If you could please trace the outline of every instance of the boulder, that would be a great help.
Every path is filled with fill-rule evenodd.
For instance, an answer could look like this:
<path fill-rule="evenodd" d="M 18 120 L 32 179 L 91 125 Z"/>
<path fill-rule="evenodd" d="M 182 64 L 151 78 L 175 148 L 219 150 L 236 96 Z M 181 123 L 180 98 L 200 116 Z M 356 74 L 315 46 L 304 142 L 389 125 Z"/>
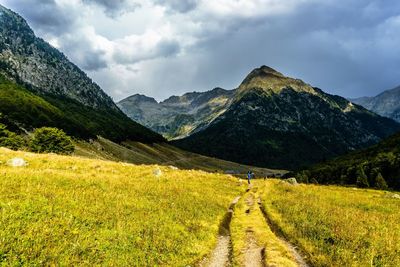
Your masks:
<path fill-rule="evenodd" d="M 28 164 L 23 158 L 19 158 L 18 157 L 11 159 L 7 161 L 7 165 L 13 167 L 24 167 L 28 165 Z"/>
<path fill-rule="evenodd" d="M 296 179 L 297 178 L 289 178 L 285 180 L 287 183 L 294 185 L 298 185 L 298 183 Z"/>
<path fill-rule="evenodd" d="M 397 199 L 400 199 L 400 195 L 398 194 L 394 194 L 390 197 Z"/>
<path fill-rule="evenodd" d="M 153 170 L 153 174 L 157 177 L 158 177 L 162 176 L 162 172 L 161 169 L 157 168 L 158 169 Z"/>

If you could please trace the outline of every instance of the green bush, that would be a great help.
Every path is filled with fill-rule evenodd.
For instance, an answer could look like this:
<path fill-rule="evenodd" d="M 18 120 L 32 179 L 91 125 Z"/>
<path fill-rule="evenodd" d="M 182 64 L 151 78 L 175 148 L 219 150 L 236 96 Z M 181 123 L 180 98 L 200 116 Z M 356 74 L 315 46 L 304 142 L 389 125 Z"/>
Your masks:
<path fill-rule="evenodd" d="M 20 136 L 8 130 L 7 129 L 6 125 L 0 123 L 0 146 L 2 147 L 6 147 L 15 150 L 21 149 L 25 147 L 26 143 L 24 139 Z"/>
<path fill-rule="evenodd" d="M 368 177 L 366 175 L 364 170 L 362 166 L 359 166 L 358 170 L 357 171 L 357 178 L 356 183 L 358 187 L 364 188 L 368 188 L 369 186 Z"/>
<path fill-rule="evenodd" d="M 71 154 L 74 150 L 74 146 L 70 137 L 62 130 L 55 128 L 48 127 L 44 127 L 35 130 L 32 138 L 30 142 L 30 150 L 34 152 L 43 153 Z"/>
<path fill-rule="evenodd" d="M 375 187 L 379 189 L 387 190 L 388 188 L 388 186 L 386 182 L 381 173 L 378 173 L 376 177 L 375 178 Z"/>

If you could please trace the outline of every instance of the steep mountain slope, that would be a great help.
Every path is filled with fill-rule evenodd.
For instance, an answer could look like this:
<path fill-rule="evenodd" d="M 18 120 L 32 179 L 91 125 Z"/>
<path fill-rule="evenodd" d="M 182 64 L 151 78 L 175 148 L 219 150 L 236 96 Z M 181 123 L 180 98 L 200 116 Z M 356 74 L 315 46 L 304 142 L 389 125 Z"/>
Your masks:
<path fill-rule="evenodd" d="M 334 159 L 330 161 L 313 166 L 306 170 L 297 173 L 297 177 L 302 181 L 310 183 L 313 179 L 320 183 L 329 184 L 347 184 L 358 185 L 362 187 L 374 187 L 383 189 L 387 186 L 396 190 L 400 190 L 400 132 L 367 149 L 351 153 Z"/>
<path fill-rule="evenodd" d="M 383 138 L 400 130 L 400 125 L 392 120 L 381 117 L 359 106 L 353 104 L 344 98 L 327 94 L 317 88 L 314 88 L 300 80 L 287 77 L 269 67 L 263 66 L 252 71 L 241 84 L 226 112 L 216 118 L 209 127 L 186 138 L 172 142 L 178 146 L 202 154 L 251 165 L 294 169 L 331 158 L 349 151 L 362 148 L 376 143 Z"/>
<path fill-rule="evenodd" d="M 400 122 L 400 86 L 393 89 L 384 92 L 374 97 L 364 97 L 355 99 L 351 99 L 352 102 L 360 105 L 382 116 L 388 117 Z"/>
<path fill-rule="evenodd" d="M 59 127 L 65 129 L 68 133 L 81 137 L 87 137 L 99 135 L 118 141 L 129 139 L 150 142 L 163 140 L 159 135 L 132 121 L 122 113 L 109 96 L 83 72 L 66 58 L 63 54 L 41 39 L 36 37 L 34 33 L 24 19 L 17 14 L 5 8 L 0 5 L 0 81 L 2 89 L 2 96 L 0 106 L 0 112 L 14 120 L 23 127 L 28 128 L 46 125 Z M 21 95 L 25 96 L 23 103 L 18 99 Z M 32 116 L 29 110 L 38 115 Z"/>
<path fill-rule="evenodd" d="M 170 139 L 182 138 L 194 133 L 206 127 L 217 117 L 225 111 L 235 93 L 235 90 L 225 90 L 220 88 L 216 88 L 212 90 L 202 93 L 195 92 L 185 94 L 182 96 L 173 96 L 162 102 L 158 103 L 155 99 L 147 97 L 143 95 L 134 95 L 122 100 L 117 104 L 129 117 L 138 122 L 161 134 Z"/>
<path fill-rule="evenodd" d="M 90 142 L 80 140 L 75 143 L 75 150 L 74 154 L 85 157 L 98 159 L 109 160 L 120 162 L 127 162 L 139 165 L 143 164 L 148 165 L 154 164 L 166 166 L 174 166 L 180 169 L 197 170 L 201 170 L 209 172 L 215 172 L 239 175 L 244 178 L 249 169 L 253 171 L 257 177 L 283 176 L 288 171 L 280 170 L 276 170 L 245 165 L 209 157 L 185 151 L 165 143 L 146 144 L 138 142 L 129 141 L 122 144 L 117 144 L 101 137 Z"/>

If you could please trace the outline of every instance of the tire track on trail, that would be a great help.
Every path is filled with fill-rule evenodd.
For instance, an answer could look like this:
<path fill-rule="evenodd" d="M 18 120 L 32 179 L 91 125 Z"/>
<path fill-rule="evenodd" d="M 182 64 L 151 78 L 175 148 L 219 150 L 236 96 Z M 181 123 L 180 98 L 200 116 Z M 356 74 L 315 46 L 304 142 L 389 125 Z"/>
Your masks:
<path fill-rule="evenodd" d="M 269 222 L 262 208 L 258 185 L 262 183 L 254 182 L 239 202 L 232 220 L 231 228 L 231 232 L 233 248 L 233 261 L 237 266 L 254 267 L 277 266 L 292 267 L 307 267 L 309 266 L 293 245 L 277 234 Z"/>
<path fill-rule="evenodd" d="M 233 215 L 235 206 L 238 202 L 242 196 L 237 196 L 231 203 L 223 219 L 220 224 L 216 247 L 215 247 L 210 256 L 203 259 L 198 265 L 200 267 L 227 267 L 232 266 L 232 248 L 230 230 L 230 225 Z"/>
<path fill-rule="evenodd" d="M 258 199 L 258 204 L 261 211 L 265 219 L 265 220 L 272 231 L 277 237 L 288 249 L 296 261 L 299 267 L 311 267 L 311 266 L 305 259 L 305 258 L 298 249 L 298 248 L 288 241 L 280 229 L 270 218 L 264 207 L 262 205 L 262 201 L 260 197 Z"/>

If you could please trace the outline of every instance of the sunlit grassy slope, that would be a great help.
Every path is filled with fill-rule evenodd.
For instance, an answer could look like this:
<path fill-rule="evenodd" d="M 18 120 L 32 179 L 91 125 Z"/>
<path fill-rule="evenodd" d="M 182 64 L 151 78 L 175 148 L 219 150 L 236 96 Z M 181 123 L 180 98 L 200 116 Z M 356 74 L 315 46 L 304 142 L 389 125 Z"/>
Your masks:
<path fill-rule="evenodd" d="M 145 144 L 137 142 L 130 142 L 120 145 L 100 137 L 92 143 L 82 141 L 76 142 L 76 155 L 93 158 L 128 162 L 136 164 L 158 164 L 166 166 L 172 165 L 184 169 L 197 169 L 212 172 L 221 172 L 232 171 L 239 172 L 244 179 L 248 170 L 252 170 L 258 177 L 270 176 L 274 174 L 279 175 L 286 173 L 286 171 L 263 168 L 258 168 L 205 156 L 185 151 L 170 145 L 164 143 L 152 144 Z"/>
<path fill-rule="evenodd" d="M 0 148 L 0 263 L 7 265 L 95 265 L 99 264 L 107 266 L 184 266 L 192 263 L 211 251 L 215 243 L 219 223 L 232 199 L 243 191 L 230 176 L 218 174 L 210 174 L 200 171 L 183 171 L 152 165 L 135 166 L 130 164 L 53 155 L 41 155 L 23 152 L 16 152 Z M 5 164 L 7 160 L 16 156 L 24 158 L 30 164 L 26 167 L 10 167 Z M 156 176 L 154 171 L 160 168 L 162 175 Z"/>
<path fill-rule="evenodd" d="M 400 266 L 400 200 L 392 197 L 393 193 L 371 190 L 364 190 L 331 186 L 301 185 L 295 186 L 275 180 L 267 182 L 264 188 L 263 202 L 268 214 L 290 240 L 295 242 L 309 254 L 311 263 L 316 266 Z"/>

